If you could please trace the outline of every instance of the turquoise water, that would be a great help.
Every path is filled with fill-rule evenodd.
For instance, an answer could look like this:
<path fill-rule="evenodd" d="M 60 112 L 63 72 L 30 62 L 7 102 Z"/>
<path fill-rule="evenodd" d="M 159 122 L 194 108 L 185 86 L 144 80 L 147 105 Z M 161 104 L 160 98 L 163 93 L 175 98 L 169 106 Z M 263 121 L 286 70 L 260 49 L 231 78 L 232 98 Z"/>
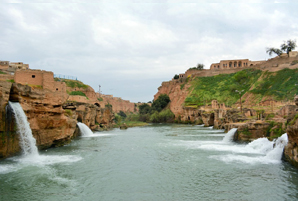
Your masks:
<path fill-rule="evenodd" d="M 138 201 L 171 200 L 298 200 L 298 171 L 287 163 L 267 157 L 267 145 L 259 148 L 261 142 L 256 142 L 257 146 L 250 146 L 221 141 L 225 135 L 222 130 L 215 130 L 199 126 L 183 125 L 163 125 L 159 124 L 145 127 L 130 128 L 126 130 L 114 130 L 106 132 L 95 133 L 93 137 L 79 137 L 67 146 L 41 151 L 39 157 L 28 158 L 16 157 L 0 161 L 0 200 L 69 200 L 73 201 L 110 200 L 134 200 Z"/>

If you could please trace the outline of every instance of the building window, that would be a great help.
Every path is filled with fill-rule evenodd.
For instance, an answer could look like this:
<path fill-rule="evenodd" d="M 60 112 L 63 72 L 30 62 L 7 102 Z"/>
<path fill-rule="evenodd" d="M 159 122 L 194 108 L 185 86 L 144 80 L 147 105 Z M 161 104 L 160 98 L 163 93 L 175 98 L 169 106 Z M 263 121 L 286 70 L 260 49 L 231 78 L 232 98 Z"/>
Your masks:
<path fill-rule="evenodd" d="M 32 78 L 35 78 L 35 75 L 32 75 Z"/>
<path fill-rule="evenodd" d="M 56 88 L 56 91 L 58 91 L 58 88 Z"/>

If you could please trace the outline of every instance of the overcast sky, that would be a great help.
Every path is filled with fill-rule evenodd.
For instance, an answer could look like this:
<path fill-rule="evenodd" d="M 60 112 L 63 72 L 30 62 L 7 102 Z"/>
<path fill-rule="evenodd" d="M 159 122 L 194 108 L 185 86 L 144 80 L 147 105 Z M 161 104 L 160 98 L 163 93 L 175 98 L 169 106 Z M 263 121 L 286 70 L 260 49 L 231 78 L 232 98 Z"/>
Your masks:
<path fill-rule="evenodd" d="M 293 0 L 232 0 L 228 1 L 218 0 L 131 0 L 99 0 L 95 1 L 81 0 L 53 0 L 49 1 L 39 0 L 0 0 L 0 60 L 17 61 L 29 63 L 31 69 L 40 69 L 52 71 L 56 74 L 75 76 L 80 80 L 91 86 L 97 91 L 100 83 L 102 94 L 109 94 L 135 102 L 146 102 L 150 101 L 163 81 L 171 80 L 174 75 L 185 72 L 189 68 L 202 62 L 208 70 L 211 64 L 226 59 L 238 59 L 263 60 L 269 58 L 265 51 L 267 47 L 279 47 L 284 40 L 298 38 L 298 4 Z"/>

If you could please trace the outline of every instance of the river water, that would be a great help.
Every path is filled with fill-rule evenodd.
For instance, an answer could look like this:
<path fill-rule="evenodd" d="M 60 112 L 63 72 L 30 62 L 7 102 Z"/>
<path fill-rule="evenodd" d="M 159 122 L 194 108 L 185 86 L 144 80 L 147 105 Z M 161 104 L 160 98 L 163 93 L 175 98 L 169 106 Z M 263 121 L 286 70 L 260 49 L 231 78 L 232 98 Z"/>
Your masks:
<path fill-rule="evenodd" d="M 94 133 L 92 137 L 79 137 L 70 144 L 63 147 L 40 151 L 38 156 L 20 156 L 0 161 L 0 200 L 6 201 L 17 200 L 52 200 L 89 201 L 102 200 L 147 201 L 168 200 L 172 201 L 195 200 L 298 200 L 298 171 L 290 165 L 275 158 L 268 156 L 268 142 L 260 140 L 250 145 L 233 143 L 222 139 L 226 134 L 221 130 L 216 130 L 199 126 L 183 125 L 166 125 L 158 124 L 145 127 L 130 128 L 126 130 L 115 129 L 111 131 Z"/>

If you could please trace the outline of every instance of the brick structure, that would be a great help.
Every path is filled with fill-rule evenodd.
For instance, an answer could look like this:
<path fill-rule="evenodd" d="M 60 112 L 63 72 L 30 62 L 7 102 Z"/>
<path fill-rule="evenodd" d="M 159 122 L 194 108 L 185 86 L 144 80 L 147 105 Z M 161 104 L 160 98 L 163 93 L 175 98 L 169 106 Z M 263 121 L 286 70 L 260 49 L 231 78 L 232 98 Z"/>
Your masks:
<path fill-rule="evenodd" d="M 245 67 L 254 66 L 261 63 L 266 62 L 264 61 L 251 61 L 247 59 L 241 59 L 239 60 L 221 60 L 220 63 L 215 63 L 211 64 L 210 68 L 211 70 L 216 69 L 229 69 L 240 68 Z"/>
<path fill-rule="evenodd" d="M 15 72 L 17 69 L 21 69 L 26 70 L 24 69 L 29 69 L 29 64 L 25 64 L 22 62 L 14 62 L 4 61 L 0 61 L 0 70 L 11 72 Z"/>
<path fill-rule="evenodd" d="M 17 84 L 18 83 L 25 85 L 31 85 L 40 86 L 44 89 L 47 89 L 53 91 L 62 92 L 66 93 L 66 85 L 64 82 L 60 82 L 54 81 L 54 79 L 53 72 L 40 70 L 17 70 L 14 75 L 14 80 Z"/>
<path fill-rule="evenodd" d="M 7 70 L 9 67 L 9 61 L 0 61 L 0 70 Z"/>

